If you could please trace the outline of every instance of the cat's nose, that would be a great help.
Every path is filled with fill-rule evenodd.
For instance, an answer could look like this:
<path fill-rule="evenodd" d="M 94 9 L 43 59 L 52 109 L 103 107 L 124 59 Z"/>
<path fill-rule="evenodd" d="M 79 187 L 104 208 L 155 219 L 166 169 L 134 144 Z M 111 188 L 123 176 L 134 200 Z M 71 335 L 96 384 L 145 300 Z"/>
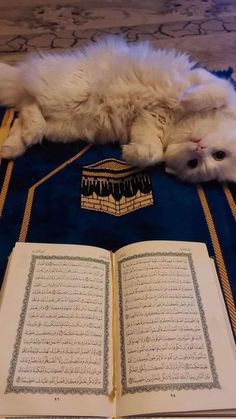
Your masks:
<path fill-rule="evenodd" d="M 202 150 L 206 148 L 206 147 L 202 145 L 201 141 L 203 140 L 201 139 L 195 139 L 197 140 L 193 140 L 193 141 L 196 145 L 195 151 L 197 152 L 201 152 Z"/>
<path fill-rule="evenodd" d="M 196 152 L 200 152 L 204 149 L 206 148 L 206 147 L 198 143 L 196 148 L 195 149 Z"/>

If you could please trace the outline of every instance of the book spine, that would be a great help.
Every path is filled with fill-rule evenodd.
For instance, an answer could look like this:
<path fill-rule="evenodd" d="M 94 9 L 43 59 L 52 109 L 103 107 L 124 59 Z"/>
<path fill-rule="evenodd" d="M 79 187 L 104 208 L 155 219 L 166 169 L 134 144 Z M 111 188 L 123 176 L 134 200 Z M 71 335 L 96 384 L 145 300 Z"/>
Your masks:
<path fill-rule="evenodd" d="M 110 252 L 111 267 L 112 287 L 112 342 L 113 348 L 112 346 L 113 354 L 113 370 L 112 385 L 112 389 L 110 393 L 109 394 L 109 399 L 113 401 L 116 395 L 117 387 L 116 377 L 117 379 L 116 370 L 116 361 L 117 337 L 117 333 L 116 326 L 117 328 L 116 309 L 116 282 L 115 261 L 115 257 L 113 253 L 114 252 Z"/>

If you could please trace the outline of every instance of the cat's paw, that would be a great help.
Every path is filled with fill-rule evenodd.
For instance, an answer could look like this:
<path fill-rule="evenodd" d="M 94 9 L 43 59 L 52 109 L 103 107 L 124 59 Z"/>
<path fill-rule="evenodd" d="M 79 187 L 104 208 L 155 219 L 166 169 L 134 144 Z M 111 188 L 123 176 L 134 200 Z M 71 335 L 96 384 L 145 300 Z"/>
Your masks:
<path fill-rule="evenodd" d="M 201 98 L 201 91 L 199 91 L 199 87 L 194 87 L 187 89 L 179 99 L 181 107 L 185 111 L 193 112 L 201 110 L 202 106 L 204 106 L 203 102 L 201 101 L 205 99 L 203 98 L 205 97 Z"/>
<path fill-rule="evenodd" d="M 163 151 L 161 147 L 157 144 L 145 144 L 132 143 L 122 146 L 123 153 L 122 154 L 124 160 L 133 165 L 137 165 L 146 166 L 161 162 L 163 158 Z"/>
<path fill-rule="evenodd" d="M 209 110 L 218 109 L 221 107 L 226 105 L 230 100 L 232 92 L 232 87 L 227 81 L 220 80 L 216 82 L 211 82 L 198 85 L 192 87 L 187 89 L 179 99 L 181 107 L 185 111 L 191 112 L 195 112 L 205 110 Z"/>
<path fill-rule="evenodd" d="M 9 137 L 3 144 L 1 148 L 0 156 L 5 159 L 13 159 L 21 155 L 25 152 L 26 148 L 26 147 L 19 138 L 18 142 L 15 138 L 16 137 Z"/>

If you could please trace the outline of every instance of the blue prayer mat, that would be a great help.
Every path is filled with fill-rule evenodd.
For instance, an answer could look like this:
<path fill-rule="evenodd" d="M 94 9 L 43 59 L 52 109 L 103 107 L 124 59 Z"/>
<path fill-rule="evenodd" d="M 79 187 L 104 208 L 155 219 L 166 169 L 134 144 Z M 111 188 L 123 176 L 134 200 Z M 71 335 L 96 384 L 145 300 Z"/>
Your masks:
<path fill-rule="evenodd" d="M 67 243 L 98 246 L 114 251 L 123 246 L 135 242 L 149 240 L 168 240 L 202 242 L 206 243 L 210 256 L 214 258 L 221 285 L 233 326 L 236 328 L 236 318 L 234 301 L 236 300 L 236 229 L 235 225 L 236 211 L 236 184 L 210 182 L 198 185 L 185 183 L 166 173 L 162 165 L 143 170 L 128 166 L 121 158 L 120 145 L 89 146 L 82 142 L 56 145 L 45 140 L 42 145 L 35 145 L 22 156 L 14 161 L 2 161 L 0 171 L 0 276 L 3 277 L 8 258 L 16 241 L 52 243 Z M 1 108 L 0 115 L 2 126 L 9 127 L 12 112 Z M 224 72 L 217 73 L 220 77 L 231 78 L 232 68 Z"/>

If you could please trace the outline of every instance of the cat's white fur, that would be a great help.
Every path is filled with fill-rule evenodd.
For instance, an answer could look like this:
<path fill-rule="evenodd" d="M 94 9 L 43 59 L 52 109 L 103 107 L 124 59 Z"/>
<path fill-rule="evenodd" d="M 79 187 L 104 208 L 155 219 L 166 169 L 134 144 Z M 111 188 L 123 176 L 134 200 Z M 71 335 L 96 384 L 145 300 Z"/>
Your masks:
<path fill-rule="evenodd" d="M 230 82 L 218 78 L 203 69 L 193 68 L 194 64 L 187 55 L 171 51 L 153 49 L 148 43 L 128 44 L 120 39 L 108 39 L 79 50 L 59 55 L 53 54 L 31 57 L 14 67 L 0 63 L 0 104 L 18 107 L 19 115 L 12 127 L 8 138 L 2 146 L 2 157 L 13 158 L 22 154 L 28 146 L 42 141 L 44 135 L 51 141 L 61 141 L 65 142 L 83 139 L 89 142 L 108 142 L 119 141 L 122 146 L 124 159 L 133 164 L 147 165 L 165 161 L 168 170 L 189 181 L 206 181 L 211 179 L 236 181 L 236 95 Z M 217 159 L 217 151 L 224 152 L 219 154 Z M 195 163 L 189 164 L 193 159 Z"/>

